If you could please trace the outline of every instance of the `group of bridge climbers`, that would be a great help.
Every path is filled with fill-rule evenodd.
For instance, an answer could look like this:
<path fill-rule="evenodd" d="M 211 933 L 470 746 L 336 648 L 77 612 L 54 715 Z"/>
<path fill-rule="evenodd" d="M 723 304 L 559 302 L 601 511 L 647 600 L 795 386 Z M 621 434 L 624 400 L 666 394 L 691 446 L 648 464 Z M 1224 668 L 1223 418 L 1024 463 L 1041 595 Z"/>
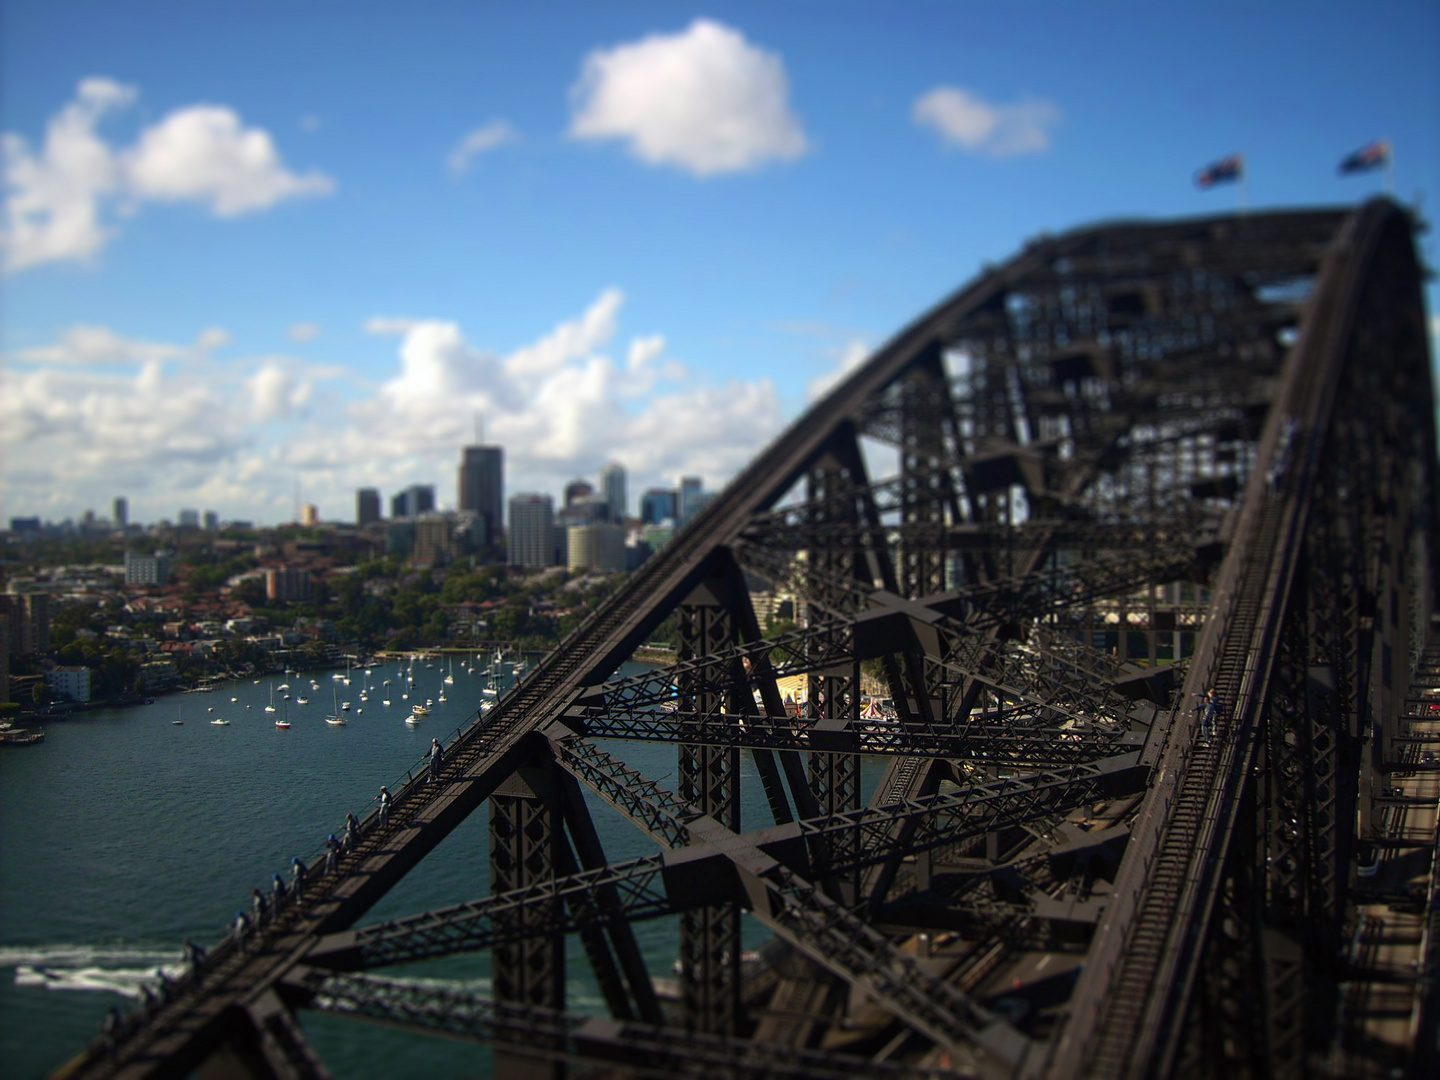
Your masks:
<path fill-rule="evenodd" d="M 185 986 L 198 978 L 211 959 L 204 948 L 187 939 L 183 947 L 183 972 L 178 980 L 173 979 L 162 969 L 157 969 L 155 988 L 148 983 L 141 984 L 142 1007 L 126 1016 L 112 1006 L 102 1023 L 102 1041 L 106 1052 L 113 1054 L 120 1043 L 141 1028 Z M 245 954 L 261 927 L 279 922 L 284 914 L 299 907 L 305 896 L 310 874 L 310 867 L 299 856 L 292 858 L 289 885 L 280 872 L 274 874 L 268 894 L 259 888 L 252 888 L 249 910 L 237 909 L 229 934 L 235 953 Z M 347 812 L 343 832 L 329 834 L 324 845 L 324 874 L 329 877 L 337 874 L 343 857 L 356 851 L 362 839 L 363 826 L 356 814 Z M 438 739 L 433 739 L 427 756 L 428 768 L 427 783 L 437 781 L 440 777 L 445 751 Z M 378 803 L 377 823 L 380 830 L 388 827 L 394 799 L 387 786 L 382 785 L 374 801 Z"/>

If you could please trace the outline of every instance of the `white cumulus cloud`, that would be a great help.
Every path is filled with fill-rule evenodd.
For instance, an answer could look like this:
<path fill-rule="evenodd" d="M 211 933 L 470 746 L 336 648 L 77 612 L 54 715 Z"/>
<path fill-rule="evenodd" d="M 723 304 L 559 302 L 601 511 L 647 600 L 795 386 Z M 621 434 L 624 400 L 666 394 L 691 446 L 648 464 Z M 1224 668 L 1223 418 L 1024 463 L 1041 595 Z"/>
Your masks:
<path fill-rule="evenodd" d="M 175 111 L 145 132 L 124 158 L 128 189 L 139 198 L 163 201 L 194 201 L 206 203 L 217 216 L 231 216 L 266 209 L 287 198 L 331 193 L 334 181 L 318 172 L 299 175 L 287 171 L 268 131 L 245 127 L 235 111 L 221 106 L 199 105 Z"/>
<path fill-rule="evenodd" d="M 965 89 L 942 85 L 922 95 L 913 105 L 912 118 L 919 125 L 933 129 L 946 144 L 995 157 L 1003 157 L 1042 152 L 1050 147 L 1050 130 L 1060 121 L 1060 111 L 1053 103 L 1041 100 L 1029 100 L 1006 105 L 993 104 Z"/>
<path fill-rule="evenodd" d="M 92 258 L 108 240 L 111 232 L 101 221 L 99 201 L 117 191 L 122 175 L 109 145 L 96 134 L 96 125 L 107 112 L 128 105 L 136 95 L 133 89 L 107 79 L 91 78 L 79 83 L 75 100 L 61 110 L 48 124 L 44 145 L 36 153 L 20 135 L 6 133 L 3 139 L 4 176 L 6 189 L 3 249 L 7 267 L 16 270 L 48 261 Z"/>
<path fill-rule="evenodd" d="M 287 198 L 331 193 L 335 182 L 318 171 L 298 175 L 287 169 L 268 131 L 246 126 L 235 111 L 219 105 L 199 105 L 178 109 L 142 132 L 130 148 L 117 148 L 97 134 L 97 125 L 107 113 L 129 106 L 137 97 L 135 89 L 105 78 L 87 78 L 78 85 L 75 98 L 50 120 L 43 145 L 36 150 L 18 133 L 3 136 L 5 209 L 0 241 L 6 268 L 13 271 L 49 262 L 90 260 L 114 237 L 113 216 L 118 211 L 133 211 L 149 201 L 195 201 L 207 206 L 217 216 L 231 216 L 266 209 Z"/>
<path fill-rule="evenodd" d="M 255 420 L 261 422 L 288 417 L 295 411 L 303 408 L 309 401 L 313 387 L 309 379 L 299 377 L 280 360 L 270 359 L 246 382 L 251 395 Z"/>
<path fill-rule="evenodd" d="M 448 166 L 454 174 L 463 174 L 468 170 L 473 159 L 479 155 L 518 139 L 518 135 L 510 125 L 504 121 L 498 120 L 470 132 L 451 151 L 447 159 Z"/>
<path fill-rule="evenodd" d="M 697 19 L 682 34 L 652 34 L 636 42 L 593 52 L 585 59 L 580 79 L 571 92 L 574 106 L 570 135 L 586 139 L 620 139 L 628 142 L 633 153 L 647 163 L 675 166 L 700 176 L 753 169 L 771 160 L 793 160 L 804 154 L 808 144 L 801 123 L 790 110 L 788 79 L 780 56 L 752 45 L 741 33 L 715 21 Z"/>

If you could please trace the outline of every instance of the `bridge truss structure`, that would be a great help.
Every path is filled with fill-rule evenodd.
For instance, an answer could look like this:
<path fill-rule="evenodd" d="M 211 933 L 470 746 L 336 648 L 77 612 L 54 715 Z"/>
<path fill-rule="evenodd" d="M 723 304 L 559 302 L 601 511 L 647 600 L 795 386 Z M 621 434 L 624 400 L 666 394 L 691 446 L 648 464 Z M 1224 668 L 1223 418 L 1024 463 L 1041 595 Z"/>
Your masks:
<path fill-rule="evenodd" d="M 388 822 L 367 818 L 360 844 L 243 948 L 227 943 L 143 1021 L 76 1058 L 66 1076 L 329 1076 L 297 1018 L 315 1010 L 489 1044 L 497 1077 L 1257 1077 L 1438 1075 L 1440 948 L 1432 709 L 1436 450 L 1428 339 L 1410 213 L 1383 199 L 1365 206 L 1094 227 L 1037 240 L 918 319 L 814 406 L 450 749 L 439 781 L 398 790 Z M 366 913 L 469 815 L 489 806 L 491 893 L 441 909 L 376 923 Z M 407 964 L 479 950 L 491 954 L 492 994 L 480 996 L 404 977 Z M 667 916 L 677 928 L 673 988 L 647 967 L 634 927 Z M 604 851 L 593 815 L 608 804 L 647 838 L 650 854 L 617 862 Z M 625 759 L 635 740 L 674 744 L 669 783 L 645 775 Z M 676 660 L 632 675 L 620 669 L 664 625 L 675 632 Z M 579 1015 L 565 996 L 574 965 L 587 965 L 607 1008 Z M 741 947 L 746 919 L 770 933 L 760 950 Z"/>

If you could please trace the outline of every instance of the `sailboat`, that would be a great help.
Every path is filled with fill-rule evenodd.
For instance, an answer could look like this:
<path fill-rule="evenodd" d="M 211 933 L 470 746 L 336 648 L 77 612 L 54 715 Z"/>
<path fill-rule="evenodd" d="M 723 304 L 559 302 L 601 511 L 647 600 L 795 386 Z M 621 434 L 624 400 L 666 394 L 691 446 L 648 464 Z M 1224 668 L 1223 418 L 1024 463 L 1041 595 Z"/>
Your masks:
<path fill-rule="evenodd" d="M 288 708 L 287 706 L 286 715 L 282 718 L 275 719 L 275 727 L 278 729 L 288 729 L 291 727 L 291 723 L 288 718 Z"/>
<path fill-rule="evenodd" d="M 447 685 L 454 685 L 453 664 L 453 656 L 449 662 L 449 671 L 443 682 Z"/>
<path fill-rule="evenodd" d="M 269 713 L 274 713 L 276 710 L 274 704 L 274 692 L 275 688 L 273 683 L 270 689 L 270 703 L 265 707 L 265 711 Z"/>
<path fill-rule="evenodd" d="M 174 725 L 181 725 L 184 723 L 181 708 L 178 704 L 177 707 L 177 718 L 170 722 Z"/>
<path fill-rule="evenodd" d="M 347 722 L 341 714 L 337 703 L 333 712 L 325 717 L 326 723 L 335 726 L 339 726 L 343 725 Z M 339 697 L 332 685 L 332 703 Z"/>

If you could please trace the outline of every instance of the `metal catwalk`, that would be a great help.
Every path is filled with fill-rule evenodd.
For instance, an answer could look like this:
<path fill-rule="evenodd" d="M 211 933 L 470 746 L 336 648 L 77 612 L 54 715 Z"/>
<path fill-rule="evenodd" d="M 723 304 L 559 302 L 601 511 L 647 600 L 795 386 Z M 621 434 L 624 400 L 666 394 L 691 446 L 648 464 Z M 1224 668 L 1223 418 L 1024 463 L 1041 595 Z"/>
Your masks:
<path fill-rule="evenodd" d="M 1440 685 L 1440 657 L 1431 653 L 1436 451 L 1428 342 L 1409 212 L 1380 199 L 1360 207 L 1099 226 L 1036 241 L 914 322 L 806 414 L 450 750 L 440 783 L 407 785 L 385 825 L 372 815 L 357 849 L 242 949 L 223 945 L 162 1007 L 79 1055 L 64 1075 L 326 1077 L 296 1017 L 311 1009 L 493 1044 L 497 1077 L 1170 1077 L 1437 1075 L 1436 766 L 1428 700 Z M 464 819 L 489 803 L 492 894 L 378 925 L 365 913 Z M 493 996 L 483 998 L 396 979 L 398 964 L 479 949 L 492 953 Z M 636 947 L 635 922 L 678 914 L 678 987 L 660 994 Z M 610 804 L 653 842 L 653 855 L 616 863 L 603 850 L 588 807 Z M 619 739 L 674 743 L 679 781 L 667 788 L 627 765 Z M 618 668 L 667 619 L 679 630 L 677 662 L 639 677 Z M 602 1019 L 567 1012 L 566 966 L 589 965 L 609 1007 Z M 770 811 L 766 821 L 740 821 L 741 750 L 752 753 Z M 860 757 L 880 754 L 889 764 L 868 805 L 861 804 Z M 772 936 L 756 957 L 741 951 L 741 920 L 758 920 Z"/>

